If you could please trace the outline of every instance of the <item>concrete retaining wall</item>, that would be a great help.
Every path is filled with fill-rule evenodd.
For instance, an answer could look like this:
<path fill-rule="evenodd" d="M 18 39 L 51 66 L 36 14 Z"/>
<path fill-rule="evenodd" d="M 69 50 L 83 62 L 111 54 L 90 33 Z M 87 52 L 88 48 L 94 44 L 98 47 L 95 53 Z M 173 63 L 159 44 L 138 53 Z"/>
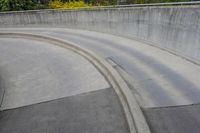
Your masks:
<path fill-rule="evenodd" d="M 42 27 L 62 27 L 82 29 L 90 30 L 109 33 L 135 39 L 135 38 L 145 40 L 152 43 L 157 46 L 168 49 L 176 53 L 186 57 L 196 62 L 200 63 L 200 6 L 189 6 L 169 7 L 140 7 L 118 8 L 105 9 L 85 10 L 42 10 L 38 11 L 18 12 L 0 13 L 0 27 Z"/>

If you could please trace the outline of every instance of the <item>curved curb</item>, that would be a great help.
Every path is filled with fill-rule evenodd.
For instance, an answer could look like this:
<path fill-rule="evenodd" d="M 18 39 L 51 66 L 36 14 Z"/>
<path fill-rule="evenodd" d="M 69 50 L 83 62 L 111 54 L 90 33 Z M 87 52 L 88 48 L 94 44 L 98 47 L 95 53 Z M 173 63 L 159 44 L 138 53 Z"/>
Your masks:
<path fill-rule="evenodd" d="M 123 107 L 125 114 L 129 127 L 131 133 L 149 133 L 151 132 L 143 114 L 139 106 L 132 93 L 125 82 L 116 70 L 106 61 L 102 58 L 100 57 L 96 54 L 81 47 L 76 45 L 75 43 L 60 39 L 48 36 L 41 35 L 37 34 L 33 34 L 20 32 L 15 32 L 11 33 L 6 32 L 2 32 L 1 34 L 0 32 L 0 37 L 4 37 L 9 38 L 13 37 L 22 38 L 44 41 L 71 50 L 87 59 L 87 60 L 93 64 L 106 79 L 114 89 L 118 96 Z"/>

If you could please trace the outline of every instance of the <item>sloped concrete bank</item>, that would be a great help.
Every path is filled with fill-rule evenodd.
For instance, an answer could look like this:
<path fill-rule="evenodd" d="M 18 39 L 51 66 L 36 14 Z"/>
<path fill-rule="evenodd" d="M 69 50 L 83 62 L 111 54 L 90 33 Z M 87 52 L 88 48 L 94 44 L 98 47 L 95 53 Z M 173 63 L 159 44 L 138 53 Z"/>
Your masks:
<path fill-rule="evenodd" d="M 181 56 L 195 63 L 200 64 L 200 5 L 194 6 L 179 6 L 147 7 L 138 7 L 116 8 L 87 9 L 65 10 L 67 9 L 55 10 L 40 10 L 36 11 L 16 12 L 8 12 L 0 13 L 0 27 L 39 27 L 43 26 L 48 27 L 62 27 L 80 29 L 91 30 L 95 31 L 108 33 L 117 35 L 133 39 L 137 39 L 142 40 L 147 42 L 151 45 L 155 46 Z"/>

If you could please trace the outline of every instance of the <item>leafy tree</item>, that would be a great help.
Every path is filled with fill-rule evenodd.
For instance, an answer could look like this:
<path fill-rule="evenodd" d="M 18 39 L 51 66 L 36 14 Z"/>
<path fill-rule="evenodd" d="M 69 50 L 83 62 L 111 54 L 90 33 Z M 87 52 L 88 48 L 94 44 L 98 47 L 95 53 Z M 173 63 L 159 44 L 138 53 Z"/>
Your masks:
<path fill-rule="evenodd" d="M 0 10 L 3 11 L 8 11 L 23 10 L 28 10 L 35 9 L 36 5 L 36 3 L 35 3 L 31 0 L 0 0 Z"/>

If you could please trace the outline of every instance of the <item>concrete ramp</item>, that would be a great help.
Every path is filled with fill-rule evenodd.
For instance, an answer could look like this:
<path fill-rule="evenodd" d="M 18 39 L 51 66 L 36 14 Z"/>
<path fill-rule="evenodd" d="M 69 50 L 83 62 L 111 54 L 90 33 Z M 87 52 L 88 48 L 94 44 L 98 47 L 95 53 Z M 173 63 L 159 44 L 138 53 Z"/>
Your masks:
<path fill-rule="evenodd" d="M 65 132 L 102 133 L 106 132 L 115 133 L 124 133 L 128 132 L 135 133 L 200 133 L 200 119 L 198 114 L 200 99 L 200 19 L 200 5 L 187 6 L 135 7 L 121 8 L 104 8 L 88 10 L 76 9 L 78 10 L 46 10 L 22 12 L 8 12 L 0 13 L 0 88 L 1 109 L 0 116 L 0 132 L 4 133 L 11 132 L 36 132 L 40 133 L 45 132 Z M 59 44 L 60 47 L 51 44 Z"/>
<path fill-rule="evenodd" d="M 91 64 L 82 57 L 66 49 L 61 48 L 52 44 L 50 44 L 33 40 L 22 39 L 12 38 L 0 38 L 0 59 L 1 85 L 3 85 L 4 92 L 4 96 L 3 101 L 1 106 L 1 110 L 15 108 L 52 100 L 65 97 L 79 94 L 97 90 L 102 89 L 109 88 L 108 84 L 104 78 Z"/>
<path fill-rule="evenodd" d="M 124 110 L 119 99 L 118 95 L 112 87 L 96 67 L 83 57 L 73 51 L 54 45 L 51 43 L 37 40 L 21 38 L 5 38 L 0 38 L 0 64 L 1 86 L 3 90 L 0 117 L 0 132 L 3 133 L 28 133 L 26 132 L 33 133 L 55 132 L 64 133 L 66 132 L 71 133 L 77 132 L 94 133 L 110 132 L 121 133 L 130 133 L 130 128 L 125 115 Z"/>
<path fill-rule="evenodd" d="M 88 31 L 67 29 L 49 29 L 45 28 L 41 29 L 33 28 L 28 28 L 26 29 L 9 29 L 3 31 L 6 32 L 19 32 L 46 35 L 64 40 L 73 44 L 95 52 L 102 57 L 116 69 L 124 79 L 129 86 L 133 94 L 136 98 L 146 117 L 146 119 L 149 124 L 150 128 L 153 133 L 167 132 L 174 133 L 180 132 L 187 133 L 189 130 L 193 133 L 198 133 L 200 124 L 198 115 L 199 106 L 200 88 L 199 84 L 200 80 L 200 67 L 197 65 L 181 57 L 169 52 L 138 41 L 128 39 L 103 33 L 92 32 Z M 183 126 L 189 121 L 191 122 L 187 126 Z"/>

